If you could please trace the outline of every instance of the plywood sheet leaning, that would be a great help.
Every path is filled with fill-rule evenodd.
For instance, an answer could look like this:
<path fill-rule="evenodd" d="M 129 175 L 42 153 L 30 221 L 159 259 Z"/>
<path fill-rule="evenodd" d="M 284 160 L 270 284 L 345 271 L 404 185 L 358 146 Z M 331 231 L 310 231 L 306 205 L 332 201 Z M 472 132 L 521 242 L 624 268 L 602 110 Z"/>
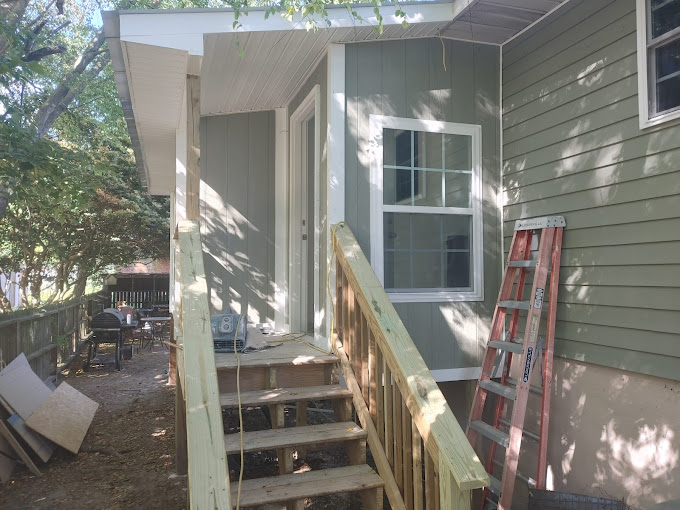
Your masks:
<path fill-rule="evenodd" d="M 2 420 L 0 420 L 0 436 L 3 436 L 5 440 L 9 443 L 11 447 L 16 453 L 24 464 L 37 476 L 41 476 L 41 472 L 33 462 L 29 456 L 22 447 L 6 426 Z"/>
<path fill-rule="evenodd" d="M 51 395 L 52 391 L 32 370 L 23 352 L 0 372 L 0 396 L 3 404 L 11 415 L 17 413 L 22 419 L 27 420 Z"/>
<path fill-rule="evenodd" d="M 36 453 L 43 462 L 47 462 L 53 453 L 56 447 L 52 442 L 44 438 L 27 427 L 24 420 L 16 413 L 11 416 L 7 420 L 14 429 L 19 435 Z"/>
<path fill-rule="evenodd" d="M 30 428 L 71 452 L 77 454 L 81 444 L 88 430 L 99 404 L 89 398 L 65 383 L 61 384 L 49 397 L 28 419 L 26 423 Z"/>
<path fill-rule="evenodd" d="M 16 464 L 15 452 L 9 443 L 1 433 L 0 436 L 0 482 L 3 483 L 7 482 L 10 478 Z"/>

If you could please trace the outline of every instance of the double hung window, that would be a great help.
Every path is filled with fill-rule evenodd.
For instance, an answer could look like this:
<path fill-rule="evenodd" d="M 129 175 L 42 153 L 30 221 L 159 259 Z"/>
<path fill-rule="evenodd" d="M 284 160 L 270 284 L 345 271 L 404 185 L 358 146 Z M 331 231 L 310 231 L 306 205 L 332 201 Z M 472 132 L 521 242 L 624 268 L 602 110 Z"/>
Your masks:
<path fill-rule="evenodd" d="M 371 244 L 372 264 L 393 302 L 481 300 L 482 296 L 481 169 L 481 126 L 370 115 L 370 133 L 373 150 L 371 165 Z"/>
<path fill-rule="evenodd" d="M 640 123 L 643 128 L 668 120 L 680 117 L 680 0 L 638 0 L 637 8 L 638 30 L 638 71 L 640 106 Z"/>

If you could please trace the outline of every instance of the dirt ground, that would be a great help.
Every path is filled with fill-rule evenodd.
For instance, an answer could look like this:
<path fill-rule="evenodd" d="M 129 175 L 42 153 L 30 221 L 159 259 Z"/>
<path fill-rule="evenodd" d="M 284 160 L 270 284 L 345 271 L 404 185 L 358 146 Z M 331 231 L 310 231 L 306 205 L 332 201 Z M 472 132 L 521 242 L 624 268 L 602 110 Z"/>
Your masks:
<path fill-rule="evenodd" d="M 100 404 L 79 454 L 74 455 L 59 447 L 46 465 L 34 458 L 43 474 L 40 478 L 18 463 L 10 481 L 0 488 L 0 509 L 31 510 L 66 508 L 70 510 L 119 510 L 132 508 L 173 510 L 186 509 L 186 477 L 175 476 L 174 453 L 174 387 L 167 386 L 168 351 L 160 346 L 136 352 L 131 360 L 124 360 L 122 370 L 118 373 L 113 366 L 113 356 L 99 355 L 105 363 L 92 366 L 88 372 L 83 372 L 79 362 L 61 379 Z M 347 465 L 347 458 L 342 447 L 328 450 L 307 452 L 304 458 L 296 459 L 293 466 L 297 472 Z M 244 479 L 276 475 L 278 471 L 276 453 L 272 451 L 245 455 Z M 362 508 L 357 494 L 339 494 L 306 501 L 306 510 L 350 510 Z M 308 424 L 318 424 L 336 421 L 330 405 L 324 402 L 309 403 Z M 266 410 L 252 409 L 244 413 L 245 429 L 251 431 L 269 428 Z M 231 410 L 224 413 L 225 433 L 238 433 L 238 413 Z M 240 461 L 237 455 L 228 458 L 232 484 L 238 480 Z M 295 410 L 293 405 L 286 412 L 286 426 L 294 426 Z M 273 505 L 266 510 L 280 510 L 281 505 Z"/>
<path fill-rule="evenodd" d="M 84 442 L 86 450 L 74 455 L 61 448 L 57 449 L 47 464 L 35 460 L 44 475 L 37 477 L 21 465 L 17 465 L 11 480 L 0 488 L 0 509 L 31 510 L 66 508 L 73 510 L 113 510 L 133 508 L 173 510 L 186 509 L 186 477 L 174 477 L 174 388 L 167 386 L 168 351 L 164 347 L 156 346 L 135 354 L 131 360 L 124 360 L 122 370 L 118 373 L 112 364 L 93 365 L 89 372 L 75 371 L 62 379 L 100 404 Z M 92 450 L 110 450 L 121 456 L 98 452 Z"/>

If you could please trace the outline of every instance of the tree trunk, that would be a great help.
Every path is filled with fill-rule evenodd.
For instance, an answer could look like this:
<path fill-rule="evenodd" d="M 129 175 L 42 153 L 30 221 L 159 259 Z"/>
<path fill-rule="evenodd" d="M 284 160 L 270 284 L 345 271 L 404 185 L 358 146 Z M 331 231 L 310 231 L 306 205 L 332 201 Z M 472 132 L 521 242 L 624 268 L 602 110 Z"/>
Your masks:
<path fill-rule="evenodd" d="M 39 109 L 36 116 L 36 127 L 39 138 L 45 136 L 54 123 L 86 85 L 79 80 L 96 58 L 100 55 L 101 48 L 106 39 L 102 28 L 77 60 L 72 69 L 65 77 L 50 96 Z M 93 66 L 91 71 L 85 74 L 94 78 L 109 61 L 109 57 L 106 53 Z"/>

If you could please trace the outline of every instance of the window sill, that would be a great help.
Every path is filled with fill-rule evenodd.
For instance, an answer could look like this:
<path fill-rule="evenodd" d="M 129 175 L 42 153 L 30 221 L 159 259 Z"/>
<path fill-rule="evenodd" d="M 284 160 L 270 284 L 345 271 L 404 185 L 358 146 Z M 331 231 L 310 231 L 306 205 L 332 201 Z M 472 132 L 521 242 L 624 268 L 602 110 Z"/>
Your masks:
<path fill-rule="evenodd" d="M 641 130 L 662 124 L 668 122 L 679 119 L 680 117 L 680 109 L 674 111 L 651 118 L 645 118 L 643 114 L 640 117 L 640 126 L 639 126 Z"/>
<path fill-rule="evenodd" d="M 450 302 L 475 302 L 484 301 L 483 292 L 476 293 L 472 292 L 404 292 L 393 293 L 387 292 L 388 297 L 392 303 L 427 303 Z"/>

